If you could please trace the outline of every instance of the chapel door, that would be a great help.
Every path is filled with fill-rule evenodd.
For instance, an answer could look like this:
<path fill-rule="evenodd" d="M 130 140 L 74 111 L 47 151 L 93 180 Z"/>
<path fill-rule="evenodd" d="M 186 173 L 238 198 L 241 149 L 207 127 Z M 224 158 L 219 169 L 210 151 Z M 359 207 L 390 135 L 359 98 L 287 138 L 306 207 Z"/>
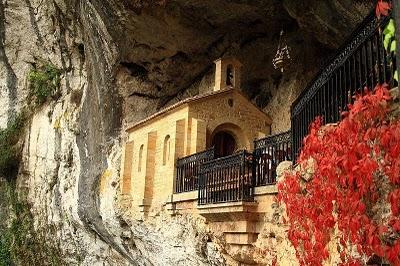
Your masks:
<path fill-rule="evenodd" d="M 231 134 L 227 132 L 221 131 L 216 134 L 213 139 L 212 144 L 215 148 L 215 155 L 217 158 L 227 156 L 233 154 L 236 148 L 236 143 L 235 139 Z"/>

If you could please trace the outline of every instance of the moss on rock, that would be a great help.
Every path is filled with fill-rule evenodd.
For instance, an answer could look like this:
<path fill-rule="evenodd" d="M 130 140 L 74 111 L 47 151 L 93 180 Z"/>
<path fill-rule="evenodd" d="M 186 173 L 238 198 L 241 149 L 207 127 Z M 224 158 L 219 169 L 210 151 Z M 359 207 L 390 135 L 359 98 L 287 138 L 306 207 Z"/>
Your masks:
<path fill-rule="evenodd" d="M 28 203 L 23 199 L 17 195 L 15 188 L 15 181 L 6 181 L 0 179 L 0 266 L 21 265 L 66 265 L 67 263 L 63 260 L 62 253 L 57 244 L 50 241 L 46 238 L 46 233 L 44 229 L 49 227 L 34 228 L 34 220 Z"/>

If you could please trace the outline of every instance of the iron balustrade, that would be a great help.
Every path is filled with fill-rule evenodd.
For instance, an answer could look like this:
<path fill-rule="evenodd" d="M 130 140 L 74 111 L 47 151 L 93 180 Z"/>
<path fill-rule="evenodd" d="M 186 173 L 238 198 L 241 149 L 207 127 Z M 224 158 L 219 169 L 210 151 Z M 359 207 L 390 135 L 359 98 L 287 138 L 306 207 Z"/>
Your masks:
<path fill-rule="evenodd" d="M 314 119 L 318 116 L 322 116 L 325 123 L 333 123 L 340 120 L 340 112 L 346 109 L 349 103 L 352 103 L 354 94 L 358 93 L 362 94 L 365 87 L 371 90 L 379 83 L 381 84 L 386 83 L 393 85 L 395 82 L 393 78 L 396 64 L 394 52 L 388 53 L 383 46 L 383 37 L 382 30 L 387 24 L 390 18 L 377 19 L 373 11 L 361 24 L 329 64 L 325 67 L 322 70 L 297 99 L 293 104 L 291 110 L 291 124 L 293 147 L 293 153 L 292 158 L 296 159 L 302 144 L 303 138 L 308 134 L 309 126 Z"/>
<path fill-rule="evenodd" d="M 270 136 L 254 141 L 253 161 L 255 177 L 255 186 L 259 186 L 268 185 L 276 183 L 276 169 L 279 164 L 284 161 L 292 160 L 291 139 L 291 131 L 287 131 L 285 132 Z"/>
<path fill-rule="evenodd" d="M 203 163 L 208 161 L 214 159 L 214 148 L 210 148 L 210 149 L 188 156 L 178 159 L 176 165 L 175 188 L 175 193 L 179 193 L 197 190 L 198 188 L 198 183 L 200 168 Z"/>
<path fill-rule="evenodd" d="M 221 158 L 215 159 L 214 148 L 177 160 L 175 187 L 175 193 L 198 190 L 198 205 L 238 201 L 254 201 L 254 187 L 276 183 L 276 168 L 282 161 L 295 159 L 301 147 L 303 138 L 307 135 L 309 126 L 317 116 L 322 116 L 325 123 L 333 123 L 340 120 L 340 112 L 347 109 L 348 104 L 353 103 L 353 94 L 362 93 L 365 87 L 370 90 L 377 84 L 387 83 L 395 86 L 394 76 L 396 63 L 395 54 L 384 49 L 383 42 L 382 29 L 387 25 L 389 18 L 378 20 L 372 12 L 361 24 L 352 36 L 329 63 L 314 79 L 292 105 L 291 112 L 291 131 L 285 132 L 254 141 L 254 147 L 253 154 L 245 151 Z"/>
<path fill-rule="evenodd" d="M 242 201 L 254 201 L 254 189 L 252 155 L 246 151 L 242 151 L 235 154 L 209 161 L 202 164 L 201 169 L 198 196 L 198 204 L 200 205 L 227 202 Z"/>

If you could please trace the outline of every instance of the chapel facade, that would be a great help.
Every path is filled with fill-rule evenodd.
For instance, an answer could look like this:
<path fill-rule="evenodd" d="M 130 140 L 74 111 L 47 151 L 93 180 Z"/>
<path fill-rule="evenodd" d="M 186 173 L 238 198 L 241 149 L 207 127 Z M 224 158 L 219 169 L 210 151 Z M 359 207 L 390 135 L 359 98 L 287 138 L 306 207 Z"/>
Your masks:
<path fill-rule="evenodd" d="M 124 146 L 121 176 L 121 194 L 129 199 L 129 207 L 134 218 L 144 219 L 166 209 L 171 215 L 179 213 L 190 213 L 204 217 L 209 223 L 211 229 L 225 233 L 227 243 L 241 247 L 256 241 L 262 221 L 263 214 L 269 210 L 276 192 L 273 164 L 276 156 L 281 156 L 280 161 L 290 152 L 289 147 L 272 150 L 263 149 L 264 138 L 270 134 L 272 119 L 249 100 L 240 90 L 240 79 L 241 65 L 239 61 L 233 58 L 224 58 L 215 61 L 215 83 L 212 91 L 179 102 L 139 122 L 128 127 L 126 131 L 128 136 Z"/>

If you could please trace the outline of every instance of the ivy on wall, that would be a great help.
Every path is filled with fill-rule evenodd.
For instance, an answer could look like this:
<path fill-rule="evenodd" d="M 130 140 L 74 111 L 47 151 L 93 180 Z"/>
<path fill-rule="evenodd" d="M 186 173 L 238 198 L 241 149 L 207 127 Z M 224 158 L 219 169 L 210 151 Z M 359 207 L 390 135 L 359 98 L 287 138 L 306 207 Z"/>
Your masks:
<path fill-rule="evenodd" d="M 339 231 L 339 242 L 337 247 L 341 255 L 342 265 L 364 265 L 369 257 L 375 254 L 396 265 L 400 265 L 400 121 L 390 119 L 388 104 L 390 97 L 387 86 L 377 86 L 373 93 L 366 91 L 364 96 L 358 96 L 355 102 L 344 115 L 344 119 L 335 127 L 326 127 L 321 129 L 322 119 L 318 118 L 312 125 L 310 134 L 305 138 L 303 148 L 298 163 L 306 170 L 311 160 L 313 169 L 312 179 L 308 182 L 303 180 L 302 172 L 298 171 L 291 175 L 286 176 L 285 180 L 279 185 L 279 199 L 286 204 L 289 227 L 289 238 L 295 247 L 297 256 L 302 265 L 322 265 L 323 261 L 329 257 L 327 245 L 331 240 L 336 223 Z"/>
<path fill-rule="evenodd" d="M 296 255 L 301 265 L 322 265 L 324 261 L 329 258 L 328 244 L 334 244 L 339 252 L 341 265 L 365 265 L 370 257 L 380 257 L 382 262 L 388 262 L 394 265 L 400 265 L 400 121 L 391 117 L 389 110 L 390 95 L 386 85 L 377 85 L 373 92 L 365 91 L 364 96 L 357 96 L 353 105 L 349 105 L 349 111 L 343 114 L 343 120 L 333 127 L 322 127 L 322 117 L 317 118 L 310 128 L 310 134 L 304 139 L 303 148 L 297 161 L 299 166 L 295 172 L 286 176 L 278 186 L 278 201 L 285 203 L 289 227 L 288 236 L 296 250 Z M 389 53 L 396 53 L 395 22 L 391 19 L 383 31 L 384 37 L 383 45 Z M 376 8 L 376 16 L 387 16 L 391 8 L 391 2 L 378 0 Z M 398 81 L 397 70 L 394 77 Z"/>

